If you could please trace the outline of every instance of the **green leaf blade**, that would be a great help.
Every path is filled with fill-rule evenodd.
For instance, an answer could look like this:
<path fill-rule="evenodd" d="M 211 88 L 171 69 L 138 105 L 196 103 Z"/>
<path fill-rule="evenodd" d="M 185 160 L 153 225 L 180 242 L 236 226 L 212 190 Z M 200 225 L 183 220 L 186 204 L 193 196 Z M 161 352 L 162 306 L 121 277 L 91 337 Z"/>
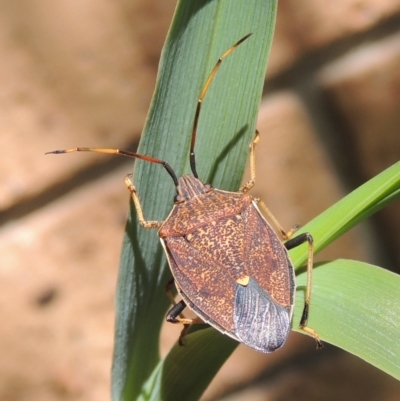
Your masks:
<path fill-rule="evenodd" d="M 143 388 L 139 401 L 176 400 L 194 401 L 199 398 L 218 371 L 220 367 L 226 360 L 237 346 L 237 342 L 227 336 L 221 341 L 221 334 L 214 329 L 208 328 L 209 329 L 199 330 L 185 337 L 185 347 L 175 345 L 164 360 L 161 361 Z"/>
<path fill-rule="evenodd" d="M 248 146 L 254 135 L 256 116 L 262 92 L 267 59 L 271 45 L 276 13 L 277 0 L 252 0 L 186 1 L 180 0 L 163 52 L 157 84 L 151 107 L 138 152 L 167 161 L 178 175 L 189 172 L 189 143 L 198 96 L 205 80 L 218 59 L 229 47 L 246 34 L 253 33 L 252 37 L 237 48 L 223 63 L 204 101 L 199 123 L 196 149 L 197 168 L 200 178 L 216 187 L 228 190 L 236 190 L 240 184 L 248 153 Z M 136 212 L 132 209 L 122 252 L 117 294 L 116 340 L 114 352 L 112 390 L 114 401 L 136 399 L 158 361 L 158 334 L 168 306 L 168 300 L 165 294 L 165 284 L 171 276 L 155 230 L 145 230 L 137 224 Z M 143 208 L 145 218 L 151 220 L 164 220 L 171 209 L 174 193 L 174 185 L 167 173 L 158 165 L 139 161 L 135 164 L 134 180 Z M 209 382 L 200 380 L 199 386 L 204 390 Z"/>
<path fill-rule="evenodd" d="M 398 162 L 364 184 L 345 197 L 300 229 L 296 235 L 305 232 L 309 232 L 313 235 L 314 241 L 315 253 L 317 253 L 350 229 L 400 196 L 400 162 Z M 303 247 L 298 247 L 290 251 L 290 256 L 296 267 L 300 267 L 306 262 L 307 256 Z"/>
<path fill-rule="evenodd" d="M 313 278 L 313 295 L 309 323 L 312 328 L 316 329 L 324 341 L 331 343 L 356 355 L 400 380 L 400 344 L 398 340 L 400 331 L 400 276 L 378 267 L 357 261 L 345 260 L 337 260 L 320 264 L 315 268 Z M 302 273 L 297 278 L 298 285 L 295 312 L 295 316 L 301 316 L 304 300 L 304 291 L 306 280 L 306 274 Z M 302 332 L 298 328 L 298 319 L 294 319 L 293 329 Z"/>

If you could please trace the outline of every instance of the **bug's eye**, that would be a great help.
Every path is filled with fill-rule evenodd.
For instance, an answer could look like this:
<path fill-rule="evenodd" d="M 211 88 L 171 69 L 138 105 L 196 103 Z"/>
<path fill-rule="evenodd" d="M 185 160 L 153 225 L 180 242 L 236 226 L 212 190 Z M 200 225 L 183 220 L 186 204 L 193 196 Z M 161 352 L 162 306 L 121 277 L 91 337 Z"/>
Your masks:
<path fill-rule="evenodd" d="M 174 203 L 176 204 L 183 203 L 185 200 L 186 199 L 182 196 L 178 194 L 178 196 L 177 194 L 174 198 Z"/>
<path fill-rule="evenodd" d="M 204 184 L 205 192 L 207 193 L 209 192 L 213 189 L 211 185 L 209 184 Z"/>

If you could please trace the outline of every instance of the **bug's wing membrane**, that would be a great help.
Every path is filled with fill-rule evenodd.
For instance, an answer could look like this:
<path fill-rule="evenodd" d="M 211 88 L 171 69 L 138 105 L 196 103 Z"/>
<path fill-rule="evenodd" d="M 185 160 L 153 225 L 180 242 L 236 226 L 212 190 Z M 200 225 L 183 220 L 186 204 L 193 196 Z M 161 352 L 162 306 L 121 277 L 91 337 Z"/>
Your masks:
<path fill-rule="evenodd" d="M 234 318 L 237 337 L 244 343 L 259 351 L 266 353 L 271 352 L 283 345 L 290 329 L 290 308 L 284 307 L 275 302 L 257 283 L 252 277 L 246 287 L 238 285 L 235 300 L 235 309 Z"/>

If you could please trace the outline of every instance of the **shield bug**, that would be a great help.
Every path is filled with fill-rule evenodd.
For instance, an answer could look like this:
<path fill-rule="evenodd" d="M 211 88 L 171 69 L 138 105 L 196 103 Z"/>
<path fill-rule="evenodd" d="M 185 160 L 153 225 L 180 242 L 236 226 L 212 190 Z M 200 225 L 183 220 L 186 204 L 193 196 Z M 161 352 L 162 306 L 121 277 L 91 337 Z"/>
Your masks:
<path fill-rule="evenodd" d="M 130 174 L 125 180 L 136 208 L 140 224 L 145 228 L 156 228 L 167 257 L 173 277 L 172 282 L 167 286 L 169 295 L 174 305 L 167 315 L 167 321 L 174 323 L 180 323 L 186 326 L 195 323 L 205 322 L 225 334 L 259 351 L 266 353 L 271 352 L 283 345 L 289 333 L 293 312 L 295 289 L 294 269 L 287 251 L 304 243 L 308 242 L 307 282 L 303 312 L 300 322 L 300 328 L 315 339 L 319 348 L 321 344 L 318 334 L 307 325 L 311 294 L 311 284 L 313 264 L 313 238 L 308 232 L 291 238 L 298 226 L 294 227 L 286 233 L 263 202 L 246 193 L 255 185 L 255 147 L 259 138 L 258 131 L 250 147 L 251 179 L 236 192 L 222 191 L 202 182 L 198 177 L 194 151 L 199 117 L 203 100 L 223 60 L 252 34 L 248 34 L 228 49 L 218 60 L 210 74 L 199 96 L 192 130 L 190 150 L 190 164 L 193 175 L 185 175 L 179 178 L 167 162 L 153 157 L 115 149 L 91 148 L 77 148 L 48 152 L 57 154 L 79 151 L 88 151 L 123 155 L 162 165 L 173 180 L 177 191 L 172 210 L 165 221 L 151 221 L 145 219 L 139 197 Z M 200 317 L 189 320 L 180 315 L 187 305 Z M 169 288 L 174 283 L 182 299 L 176 304 Z M 259 209 L 262 209 L 278 233 L 273 230 Z"/>

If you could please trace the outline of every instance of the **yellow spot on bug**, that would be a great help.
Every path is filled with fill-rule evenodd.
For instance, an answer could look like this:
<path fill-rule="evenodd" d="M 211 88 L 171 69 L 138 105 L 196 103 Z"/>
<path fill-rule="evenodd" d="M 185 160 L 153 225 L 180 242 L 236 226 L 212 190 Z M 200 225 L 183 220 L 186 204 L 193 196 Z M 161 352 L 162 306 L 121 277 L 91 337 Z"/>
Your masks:
<path fill-rule="evenodd" d="M 242 286 L 247 286 L 249 282 L 250 278 L 250 276 L 245 276 L 243 277 L 242 277 L 236 280 L 237 283 Z"/>

